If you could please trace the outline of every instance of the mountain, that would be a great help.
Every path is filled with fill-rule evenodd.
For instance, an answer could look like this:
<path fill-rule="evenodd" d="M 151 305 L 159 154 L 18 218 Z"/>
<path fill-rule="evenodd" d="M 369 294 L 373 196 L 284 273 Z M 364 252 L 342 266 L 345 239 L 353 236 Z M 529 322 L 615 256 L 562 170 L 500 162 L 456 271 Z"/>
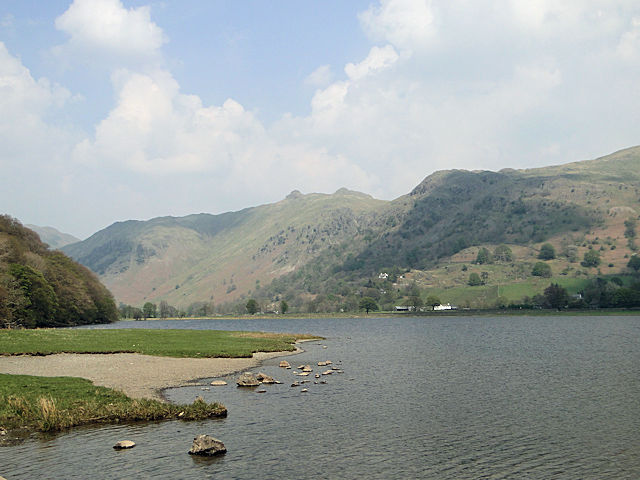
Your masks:
<path fill-rule="evenodd" d="M 29 224 L 24 225 L 38 234 L 41 240 L 53 249 L 58 249 L 66 245 L 78 242 L 81 240 L 72 235 L 61 232 L 53 227 L 33 225 Z"/>
<path fill-rule="evenodd" d="M 6 326 L 40 327 L 61 326 L 69 326 L 94 323 L 105 323 L 117 320 L 118 316 L 113 297 L 99 281 L 96 276 L 85 267 L 75 262 L 60 251 L 52 251 L 43 243 L 35 232 L 23 226 L 16 220 L 6 215 L 0 215 L 0 321 Z"/>
<path fill-rule="evenodd" d="M 624 271 L 625 259 L 635 251 L 625 237 L 625 222 L 637 219 L 640 208 L 640 146 L 594 160 L 526 170 L 506 169 L 498 172 L 453 170 L 437 172 L 427 177 L 409 193 L 392 201 L 381 201 L 364 194 L 342 189 L 332 195 L 292 193 L 281 202 L 218 215 L 201 214 L 178 218 L 162 217 L 143 222 L 135 221 L 116 223 L 82 242 L 63 247 L 64 252 L 95 271 L 121 302 L 135 304 L 164 300 L 183 308 L 194 302 L 212 302 L 218 305 L 253 296 L 272 302 L 279 298 L 312 300 L 318 295 L 330 295 L 338 305 L 381 271 L 426 271 L 451 262 L 470 263 L 480 246 L 511 245 L 519 254 L 517 269 L 525 270 L 542 242 L 551 242 L 567 258 L 574 258 L 597 245 L 603 259 L 601 271 L 613 273 Z M 513 273 L 513 279 L 525 274 Z"/>
<path fill-rule="evenodd" d="M 145 221 L 130 221 L 116 223 L 81 242 L 64 247 L 63 251 L 98 274 L 119 301 L 134 304 L 150 301 L 166 300 L 175 305 L 185 306 L 196 301 L 213 301 L 217 303 L 231 301 L 248 292 L 259 290 L 262 285 L 307 263 L 321 252 L 348 241 L 363 231 L 386 203 L 361 193 L 342 189 L 331 195 L 293 192 L 280 202 L 218 215 L 199 214 L 182 217 L 163 217 Z"/>

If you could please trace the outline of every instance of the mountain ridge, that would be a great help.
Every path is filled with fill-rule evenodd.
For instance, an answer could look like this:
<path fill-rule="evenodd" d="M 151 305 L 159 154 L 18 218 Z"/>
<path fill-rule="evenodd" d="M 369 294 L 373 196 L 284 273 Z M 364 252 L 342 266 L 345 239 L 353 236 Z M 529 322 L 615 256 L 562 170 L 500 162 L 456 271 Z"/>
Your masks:
<path fill-rule="evenodd" d="M 182 306 L 198 301 L 218 304 L 237 301 L 249 295 L 256 295 L 274 280 L 308 269 L 330 278 L 336 271 L 364 278 L 382 268 L 430 268 L 470 247 L 485 244 L 532 245 L 555 238 L 558 244 L 587 233 L 620 227 L 623 216 L 637 216 L 640 209 L 638 190 L 640 186 L 640 147 L 631 147 L 597 159 L 532 169 L 471 172 L 457 169 L 435 172 L 428 176 L 407 194 L 390 201 L 376 199 L 366 194 L 341 188 L 332 194 L 292 192 L 278 202 L 215 215 L 205 213 L 176 217 L 159 217 L 146 221 L 117 222 L 81 242 L 63 247 L 64 251 L 96 272 L 119 300 L 132 304 L 163 300 Z M 286 293 L 272 291 L 274 299 Z"/>

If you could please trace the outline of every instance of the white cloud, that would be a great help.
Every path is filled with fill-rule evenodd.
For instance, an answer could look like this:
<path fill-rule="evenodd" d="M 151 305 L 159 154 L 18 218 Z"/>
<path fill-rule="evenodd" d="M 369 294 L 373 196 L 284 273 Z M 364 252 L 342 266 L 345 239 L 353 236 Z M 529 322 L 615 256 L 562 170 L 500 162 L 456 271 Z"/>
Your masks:
<path fill-rule="evenodd" d="M 112 77 L 117 93 L 117 104 L 105 119 L 97 125 L 93 139 L 86 139 L 78 144 L 74 151 L 74 159 L 81 164 L 101 168 L 110 168 L 158 177 L 167 177 L 188 179 L 197 174 L 196 183 L 207 182 L 210 177 L 215 177 L 219 188 L 210 194 L 213 198 L 225 191 L 233 192 L 245 187 L 254 195 L 259 192 L 265 194 L 277 187 L 282 194 L 288 189 L 299 188 L 313 190 L 332 188 L 340 172 L 347 174 L 351 186 L 366 189 L 372 185 L 371 176 L 341 156 L 328 154 L 320 148 L 307 148 L 292 141 L 279 143 L 270 136 L 260 121 L 236 101 L 229 99 L 220 106 L 204 106 L 198 96 L 182 94 L 175 79 L 166 71 L 156 71 L 153 75 L 120 71 Z"/>
<path fill-rule="evenodd" d="M 46 123 L 45 118 L 51 110 L 58 109 L 64 106 L 71 96 L 68 90 L 51 83 L 47 78 L 34 79 L 29 71 L 18 58 L 11 55 L 4 44 L 0 41 L 0 144 L 2 148 L 0 155 L 0 164 L 23 165 L 32 165 L 45 156 L 49 158 L 55 157 L 58 150 L 51 147 L 59 144 L 69 137 L 60 127 Z"/>
<path fill-rule="evenodd" d="M 390 44 L 382 48 L 374 47 L 371 49 L 367 58 L 358 64 L 348 63 L 345 67 L 345 72 L 351 81 L 355 81 L 359 80 L 378 71 L 386 69 L 395 63 L 399 57 L 395 50 Z"/>
<path fill-rule="evenodd" d="M 332 81 L 334 76 L 330 65 L 322 65 L 312 72 L 305 80 L 305 84 L 318 88 L 325 87 Z"/>
<path fill-rule="evenodd" d="M 376 40 L 383 40 L 403 50 L 411 50 L 428 45 L 436 33 L 435 18 L 430 0 L 381 0 L 378 5 L 372 5 L 358 16 L 365 31 Z"/>
<path fill-rule="evenodd" d="M 54 48 L 54 53 L 60 56 L 79 56 L 87 61 L 110 64 L 114 62 L 124 64 L 131 62 L 156 63 L 160 58 L 160 49 L 167 40 L 162 30 L 151 19 L 149 6 L 126 9 L 119 0 L 74 0 L 73 4 L 55 21 L 56 28 L 68 34 L 70 38 L 66 44 Z"/>

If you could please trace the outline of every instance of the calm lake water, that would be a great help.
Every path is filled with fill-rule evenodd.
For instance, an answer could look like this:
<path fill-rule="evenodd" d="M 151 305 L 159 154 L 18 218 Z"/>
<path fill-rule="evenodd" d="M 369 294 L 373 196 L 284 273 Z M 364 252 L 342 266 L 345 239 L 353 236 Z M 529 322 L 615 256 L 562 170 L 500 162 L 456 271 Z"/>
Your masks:
<path fill-rule="evenodd" d="M 197 395 L 226 404 L 230 415 L 225 419 L 186 423 L 175 421 L 150 424 L 81 428 L 51 437 L 38 436 L 15 446 L 0 448 L 0 474 L 8 479 L 61 478 L 148 478 L 285 479 L 327 478 L 346 479 L 525 479 L 640 479 L 640 316 L 613 317 L 458 317 L 285 320 L 206 320 L 123 322 L 106 328 L 182 328 L 305 332 L 323 335 L 327 340 L 303 344 L 304 353 L 286 358 L 294 366 L 312 364 L 316 373 L 327 368 L 315 366 L 318 361 L 331 360 L 345 372 L 323 377 L 327 384 L 314 384 L 313 373 L 308 384 L 291 388 L 292 381 L 305 379 L 278 367 L 279 359 L 269 360 L 259 369 L 284 383 L 264 386 L 266 393 L 236 388 L 232 375 L 227 387 L 186 387 L 167 391 L 167 397 L 173 402 L 191 402 Z M 194 436 L 203 432 L 223 440 L 229 453 L 214 459 L 195 458 L 187 454 Z M 132 439 L 138 444 L 133 450 L 116 452 L 111 446 L 120 439 Z"/>

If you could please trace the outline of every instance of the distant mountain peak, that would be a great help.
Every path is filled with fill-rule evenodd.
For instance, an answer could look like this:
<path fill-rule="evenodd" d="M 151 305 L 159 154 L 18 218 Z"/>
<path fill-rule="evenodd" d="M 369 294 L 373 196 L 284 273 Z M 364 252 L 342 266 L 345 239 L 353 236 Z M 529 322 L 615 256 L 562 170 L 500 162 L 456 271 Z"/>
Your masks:
<path fill-rule="evenodd" d="M 301 198 L 304 196 L 300 191 L 296 189 L 286 196 L 286 199 L 290 199 L 288 200 Z"/>

